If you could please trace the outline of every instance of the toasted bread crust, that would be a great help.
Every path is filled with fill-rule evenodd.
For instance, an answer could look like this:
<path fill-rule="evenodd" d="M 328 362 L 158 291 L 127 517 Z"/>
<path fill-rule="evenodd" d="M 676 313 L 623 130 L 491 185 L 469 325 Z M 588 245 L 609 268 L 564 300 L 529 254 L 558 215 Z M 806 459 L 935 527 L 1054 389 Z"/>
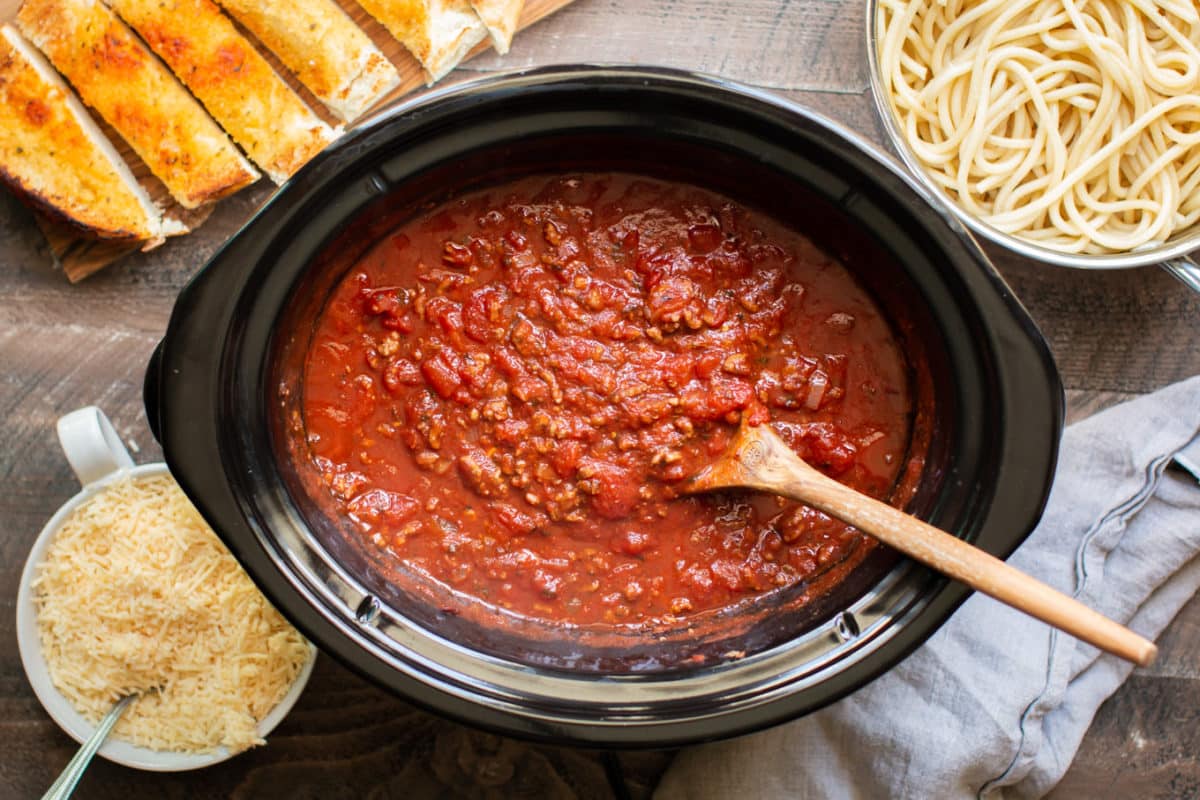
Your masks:
<path fill-rule="evenodd" d="M 512 39 L 516 31 L 525 0 L 471 0 L 472 7 L 486 26 L 495 50 L 502 55 L 509 51 Z"/>
<path fill-rule="evenodd" d="M 413 55 L 424 67 L 432 82 L 440 78 L 454 68 L 470 50 L 488 35 L 487 28 L 472 8 L 469 0 L 360 0 L 359 4 L 389 30 Z"/>
<path fill-rule="evenodd" d="M 115 227 L 110 218 L 93 216 L 88 220 L 75 215 L 80 206 L 74 203 L 74 199 L 57 193 L 51 194 L 29 182 L 27 176 L 16 170 L 10 170 L 0 163 L 0 182 L 13 191 L 16 197 L 32 210 L 44 216 L 50 223 L 68 226 L 74 233 L 84 238 L 134 242 L 139 241 L 161 241 L 160 237 L 152 237 L 150 230 L 142 226 Z"/>
<path fill-rule="evenodd" d="M 235 192 L 257 180 L 258 174 L 211 118 L 115 15 L 96 0 L 26 0 L 18 14 L 18 25 L 74 86 L 84 101 L 98 112 L 129 144 L 183 207 L 194 208 Z"/>
<path fill-rule="evenodd" d="M 233 139 L 274 182 L 282 183 L 337 136 L 310 110 L 211 0 L 107 0 L 116 11 L 165 62 Z"/>
<path fill-rule="evenodd" d="M 0 180 L 14 188 L 30 205 L 87 236 L 120 240 L 152 240 L 161 237 L 161 219 L 147 197 L 141 195 L 130 173 L 115 162 L 115 151 L 106 152 L 97 142 L 103 137 L 67 88 L 47 79 L 20 48 L 17 31 L 6 25 L 0 31 Z"/>
<path fill-rule="evenodd" d="M 220 4 L 280 59 L 312 93 L 345 122 L 354 120 L 400 83 L 400 77 L 394 66 L 334 0 L 217 0 Z"/>

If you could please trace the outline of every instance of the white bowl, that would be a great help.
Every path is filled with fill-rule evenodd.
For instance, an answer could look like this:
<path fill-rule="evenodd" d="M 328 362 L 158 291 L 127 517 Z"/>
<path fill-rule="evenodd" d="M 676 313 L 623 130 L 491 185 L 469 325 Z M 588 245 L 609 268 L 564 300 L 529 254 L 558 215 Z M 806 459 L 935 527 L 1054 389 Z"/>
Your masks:
<path fill-rule="evenodd" d="M 107 418 L 100 409 L 90 406 L 68 414 L 58 421 L 59 439 L 67 458 L 84 488 L 57 511 L 41 531 L 31 550 L 22 572 L 17 600 L 17 637 L 22 664 L 36 695 L 47 712 L 66 733 L 81 744 L 97 727 L 81 715 L 52 683 L 42 652 L 37 628 L 32 583 L 37 565 L 41 563 L 54 536 L 71 513 L 111 483 L 123 477 L 169 474 L 166 464 L 158 463 L 136 466 Z M 213 765 L 229 758 L 234 754 L 224 748 L 200 754 L 153 750 L 110 737 L 98 751 L 99 756 L 126 766 L 153 771 L 182 771 Z M 258 724 L 257 731 L 264 738 L 282 721 L 298 699 L 310 677 L 316 655 L 314 647 L 311 655 L 285 696 Z"/>

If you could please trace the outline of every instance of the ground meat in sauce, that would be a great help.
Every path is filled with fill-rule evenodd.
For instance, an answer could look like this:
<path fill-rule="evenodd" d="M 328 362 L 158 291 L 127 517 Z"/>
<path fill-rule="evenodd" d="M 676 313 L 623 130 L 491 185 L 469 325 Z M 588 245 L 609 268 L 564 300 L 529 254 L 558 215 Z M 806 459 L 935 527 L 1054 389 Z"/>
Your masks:
<path fill-rule="evenodd" d="M 738 422 L 771 423 L 800 455 L 836 479 L 878 497 L 886 497 L 902 466 L 909 435 L 910 401 L 905 361 L 883 316 L 846 270 L 797 233 L 753 210 L 697 187 L 622 174 L 581 174 L 568 177 L 535 177 L 474 193 L 422 213 L 381 241 L 347 273 L 318 319 L 302 378 L 304 427 L 311 459 L 338 505 L 371 548 L 465 594 L 530 617 L 574 623 L 649 624 L 721 607 L 816 576 L 866 545 L 858 532 L 814 510 L 775 498 L 733 493 L 692 498 L 677 495 L 681 481 L 724 450 Z"/>

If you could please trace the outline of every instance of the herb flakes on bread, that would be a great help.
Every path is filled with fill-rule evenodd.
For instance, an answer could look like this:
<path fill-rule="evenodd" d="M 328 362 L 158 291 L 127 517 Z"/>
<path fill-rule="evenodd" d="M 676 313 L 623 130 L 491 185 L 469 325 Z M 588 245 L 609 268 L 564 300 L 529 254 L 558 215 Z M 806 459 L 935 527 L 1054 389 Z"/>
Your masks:
<path fill-rule="evenodd" d="M 179 204 L 190 209 L 232 194 L 259 179 L 259 174 L 200 105 L 119 19 L 98 0 L 26 0 L 17 16 L 19 30 L 39 48 L 76 89 L 80 97 L 117 131 L 167 188 Z"/>
<path fill-rule="evenodd" d="M 336 137 L 337 133 L 323 122 L 280 77 L 211 0 L 108 0 L 113 9 L 130 25 L 179 78 L 255 164 L 277 184 L 281 184 Z"/>
<path fill-rule="evenodd" d="M 184 232 L 184 226 L 164 221 L 162 213 L 77 98 L 39 53 L 11 25 L 0 26 L 0 176 L 38 209 L 88 237 L 160 243 L 164 236 Z"/>
<path fill-rule="evenodd" d="M 353 121 L 400 84 L 400 76 L 395 66 L 334 0 L 218 0 L 221 6 L 268 48 L 295 76 L 310 91 L 338 117 L 347 122 Z"/>

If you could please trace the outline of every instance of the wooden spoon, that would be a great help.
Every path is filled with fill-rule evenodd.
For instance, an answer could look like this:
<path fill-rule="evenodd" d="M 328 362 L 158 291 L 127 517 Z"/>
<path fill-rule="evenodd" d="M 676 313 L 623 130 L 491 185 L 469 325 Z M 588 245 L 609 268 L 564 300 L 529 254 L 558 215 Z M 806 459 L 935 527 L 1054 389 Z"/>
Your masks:
<path fill-rule="evenodd" d="M 752 426 L 743 423 L 727 452 L 684 485 L 685 494 L 730 488 L 746 488 L 769 492 L 798 500 L 846 522 L 877 539 L 940 572 L 1101 649 L 1142 666 L 1150 665 L 1158 654 L 1155 644 L 1068 596 L 958 538 L 827 477 L 800 459 L 767 424 Z"/>

